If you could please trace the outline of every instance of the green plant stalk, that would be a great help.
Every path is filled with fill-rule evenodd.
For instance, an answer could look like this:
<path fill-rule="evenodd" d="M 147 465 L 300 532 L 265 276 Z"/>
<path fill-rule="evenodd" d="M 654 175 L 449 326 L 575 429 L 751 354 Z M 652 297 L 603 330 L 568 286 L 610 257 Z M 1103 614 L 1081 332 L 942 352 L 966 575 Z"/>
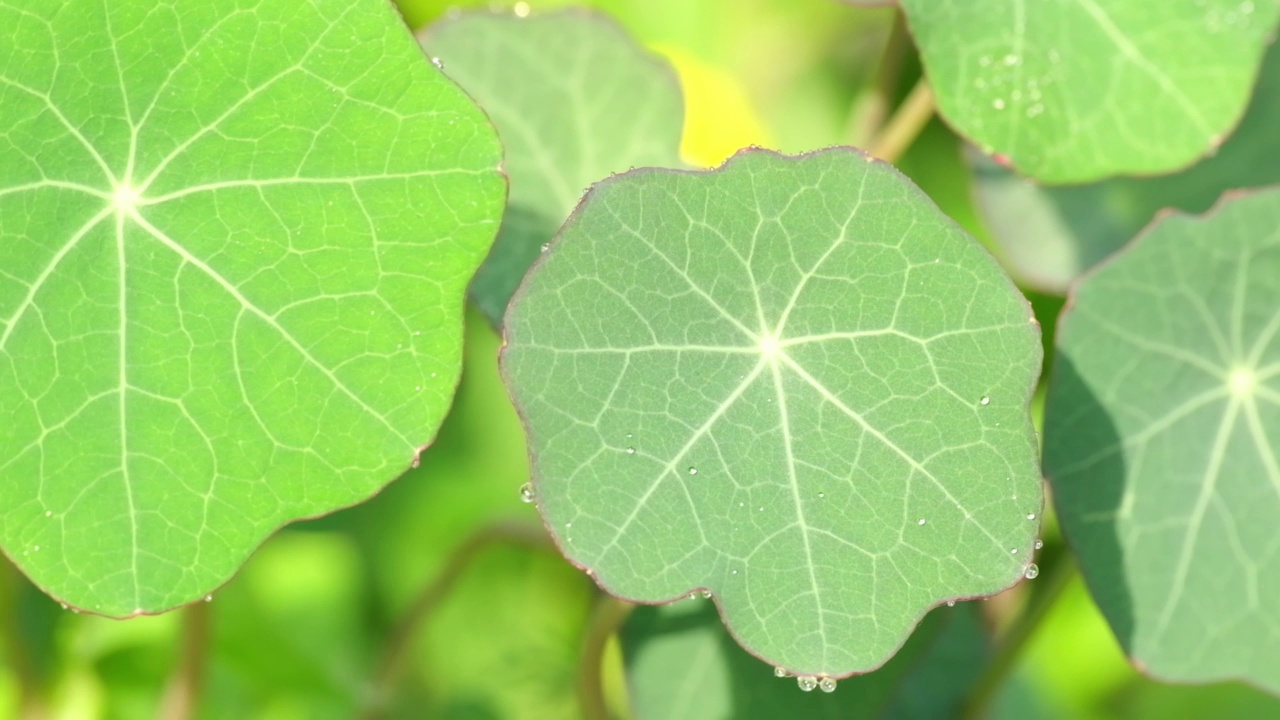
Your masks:
<path fill-rule="evenodd" d="M 203 693 L 209 642 L 211 610 L 208 602 L 196 602 L 182 610 L 180 657 L 163 696 L 157 714 L 158 720 L 191 720 L 199 715 L 200 699 Z"/>
<path fill-rule="evenodd" d="M 7 559 L 0 558 L 0 612 L 5 620 L 0 630 L 0 643 L 17 685 L 18 705 L 18 717 L 24 720 L 43 720 L 47 715 L 41 693 L 41 684 L 33 665 L 29 647 L 22 629 L 17 597 L 21 584 L 26 580 Z"/>
<path fill-rule="evenodd" d="M 848 135 L 854 145 L 860 147 L 868 145 L 884 125 L 900 83 L 903 65 L 912 45 L 905 21 L 905 16 L 900 9 L 895 9 L 893 18 L 872 86 L 866 91 L 858 94 L 850 114 Z"/>
<path fill-rule="evenodd" d="M 922 76 L 896 111 L 869 145 L 870 154 L 887 162 L 894 163 L 901 157 L 914 141 L 934 114 L 935 110 L 934 94 L 926 78 Z"/>
<path fill-rule="evenodd" d="M 1078 572 L 1075 561 L 1065 553 L 1052 566 L 1036 585 L 1039 591 L 1030 598 L 1026 607 L 1018 617 L 998 639 L 996 652 L 970 694 L 961 716 L 962 720 L 981 720 L 987 717 L 991 705 L 1003 684 L 1016 665 L 1021 653 L 1036 630 Z"/>
<path fill-rule="evenodd" d="M 543 527 L 527 522 L 499 521 L 485 526 L 470 535 L 453 550 L 441 571 L 424 586 L 415 599 L 392 629 L 377 671 L 372 682 L 368 705 L 363 715 L 366 720 L 376 720 L 385 716 L 396 688 L 404 673 L 413 648 L 422 628 L 479 555 L 492 545 L 505 544 L 545 551 L 557 552 Z"/>
<path fill-rule="evenodd" d="M 579 696 L 584 717 L 588 720 L 610 720 L 607 700 L 604 693 L 602 668 L 605 649 L 610 638 L 614 636 L 636 606 L 609 595 L 601 595 L 594 609 L 585 634 L 579 669 Z"/>

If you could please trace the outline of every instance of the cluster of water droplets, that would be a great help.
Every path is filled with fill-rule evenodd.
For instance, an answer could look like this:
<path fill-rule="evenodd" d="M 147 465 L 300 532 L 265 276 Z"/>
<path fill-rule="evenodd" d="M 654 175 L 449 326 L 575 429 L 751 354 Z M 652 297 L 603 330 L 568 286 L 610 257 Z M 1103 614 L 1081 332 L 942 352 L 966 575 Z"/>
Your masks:
<path fill-rule="evenodd" d="M 837 686 L 837 681 L 833 678 L 821 676 L 800 675 L 796 677 L 798 687 L 805 692 L 810 692 L 816 689 L 820 689 L 824 692 L 829 693 L 834 692 Z M 790 677 L 791 675 L 784 667 L 775 667 L 774 672 L 775 677 L 782 678 Z"/>

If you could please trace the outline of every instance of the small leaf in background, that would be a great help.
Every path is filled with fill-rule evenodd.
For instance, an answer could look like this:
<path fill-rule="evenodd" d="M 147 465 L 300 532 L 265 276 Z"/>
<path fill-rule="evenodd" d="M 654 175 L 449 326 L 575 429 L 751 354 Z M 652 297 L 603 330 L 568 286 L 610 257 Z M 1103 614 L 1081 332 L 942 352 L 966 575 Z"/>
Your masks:
<path fill-rule="evenodd" d="M 1221 144 L 1245 109 L 1264 49 L 1280 15 L 1280 5 L 1272 0 L 1170 0 L 1158 3 L 1136 2 L 984 0 L 956 3 L 931 0 L 901 1 L 943 116 L 986 151 L 1003 155 L 1020 171 L 1043 182 L 1085 182 L 1119 174 L 1157 174 L 1185 167 Z"/>
<path fill-rule="evenodd" d="M 1239 678 L 1280 694 L 1280 532 L 1274 518 L 1280 517 L 1280 228 L 1280 190 L 1233 196 L 1204 217 L 1169 216 L 1074 287 L 1072 304 L 1059 325 L 1058 351 L 1047 403 L 1045 469 L 1053 484 L 1064 533 L 1074 547 L 1093 594 L 1126 652 L 1156 678 L 1183 683 Z"/>
<path fill-rule="evenodd" d="M 634 720 L 775 720 L 782 717 L 825 718 L 931 718 L 958 717 L 961 704 L 989 657 L 987 640 L 980 624 L 976 606 L 970 604 L 955 608 L 939 608 L 930 613 L 894 657 L 876 672 L 840 681 L 833 693 L 799 691 L 796 677 L 777 677 L 772 669 L 740 648 L 726 632 L 711 602 L 699 599 L 658 607 L 639 607 L 628 621 L 621 636 Z"/>
<path fill-rule="evenodd" d="M 420 37 L 424 49 L 484 108 L 496 126 L 506 151 L 504 164 L 511 184 L 508 208 L 498 239 L 471 286 L 471 297 L 495 325 L 500 325 L 509 299 L 531 265 L 592 182 L 636 166 L 678 167 L 682 117 L 680 89 L 670 65 L 639 46 L 625 31 L 604 15 L 579 9 L 524 17 L 513 14 L 467 13 L 431 26 Z"/>
<path fill-rule="evenodd" d="M 704 587 L 718 598 L 727 624 L 751 652 L 796 674 L 837 676 L 873 669 L 889 658 L 929 607 L 951 598 L 991 594 L 1016 582 L 1029 562 L 1042 500 L 1028 401 L 1040 367 L 1039 334 L 1026 303 L 991 257 L 894 169 L 847 148 L 796 157 L 747 150 L 712 172 L 639 171 L 596 185 L 522 287 L 508 314 L 505 377 L 527 426 L 538 505 L 565 554 L 613 594 L 642 601 L 667 601 Z"/>
<path fill-rule="evenodd" d="M 283 523 L 361 501 L 410 466 L 449 408 L 460 369 L 464 288 L 493 238 L 503 199 L 497 138 L 474 103 L 426 62 L 392 8 L 380 0 L 259 3 L 242 9 L 199 3 L 168 6 L 80 1 L 36 5 L 0 3 L 0 207 L 0 417 L 0 532 L 5 550 L 36 583 L 72 605 L 115 617 L 159 611 L 199 598 L 226 580 L 264 538 Z"/>
<path fill-rule="evenodd" d="M 1273 47 L 1266 55 L 1255 96 L 1241 123 L 1216 154 L 1175 175 L 1147 178 L 1118 178 L 1090 185 L 1067 187 L 1041 187 L 973 152 L 978 201 L 1007 266 L 1016 279 L 1047 292 L 1064 294 L 1071 281 L 1134 237 L 1162 208 L 1175 208 L 1188 212 L 1204 212 L 1226 190 L 1280 183 L 1280 148 L 1273 139 L 1280 124 L 1280 47 Z"/>

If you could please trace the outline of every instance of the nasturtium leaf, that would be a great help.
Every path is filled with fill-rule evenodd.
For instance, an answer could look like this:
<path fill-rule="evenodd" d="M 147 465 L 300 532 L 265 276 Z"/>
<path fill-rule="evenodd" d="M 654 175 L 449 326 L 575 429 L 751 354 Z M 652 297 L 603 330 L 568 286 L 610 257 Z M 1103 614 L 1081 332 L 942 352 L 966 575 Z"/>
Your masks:
<path fill-rule="evenodd" d="M 712 603 L 695 600 L 656 607 L 637 608 L 621 633 L 628 690 L 636 720 L 773 720 L 784 717 L 801 717 L 810 719 L 879 718 L 893 719 L 959 717 L 961 705 L 983 668 L 990 651 L 974 604 L 937 609 L 926 616 L 897 654 L 882 667 L 872 673 L 840 681 L 832 692 L 800 692 L 796 677 L 777 677 L 772 670 L 739 647 L 720 624 Z"/>
<path fill-rule="evenodd" d="M 837 148 L 794 158 L 759 150 L 744 150 L 714 172 L 639 170 L 596 185 L 518 291 L 506 318 L 505 377 L 527 427 L 538 506 L 565 554 L 613 594 L 645 602 L 669 601 L 700 588 L 713 592 L 734 635 L 754 654 L 795 674 L 839 676 L 875 668 L 893 654 L 928 608 L 950 598 L 991 594 L 1017 581 L 1030 559 L 1042 499 L 1035 441 L 1026 406 L 1040 368 L 1039 332 L 1027 304 L 990 256 L 893 168 L 852 149 Z"/>
<path fill-rule="evenodd" d="M 1227 200 L 1205 217 L 1169 216 L 1073 287 L 1073 301 L 1059 325 L 1058 345 L 1046 411 L 1045 469 L 1052 481 L 1063 529 L 1075 549 L 1093 595 L 1128 655 L 1158 679 L 1187 682 L 1237 678 L 1280 693 L 1280 551 L 1280 343 L 1280 191 L 1273 190 Z"/>
<path fill-rule="evenodd" d="M 113 617 L 163 610 L 199 597 L 227 579 L 258 543 L 280 524 L 358 502 L 408 467 L 447 411 L 460 369 L 463 292 L 495 234 L 504 196 L 497 137 L 475 104 L 427 62 L 391 7 L 380 0 L 330 0 L 178 4 L 67 2 L 35 4 L 0 0 L 0 338 L 0 533 L 4 548 L 36 583 L 68 603 Z"/>
<path fill-rule="evenodd" d="M 1042 187 L 974 153 L 977 195 L 983 212 L 1010 272 L 1022 283 L 1062 295 L 1072 280 L 1132 239 L 1163 208 L 1175 208 L 1190 212 L 1205 212 L 1225 190 L 1280 183 L 1280 153 L 1274 139 L 1280 120 L 1280 46 L 1273 46 L 1264 60 L 1259 83 L 1244 119 L 1216 154 L 1178 174 L 1148 178 L 1118 178 L 1082 186 Z"/>
<path fill-rule="evenodd" d="M 496 243 L 471 284 L 471 297 L 494 325 L 500 325 L 509 300 L 522 278 L 592 182 L 636 166 L 680 167 L 679 150 L 683 114 L 680 88 L 670 64 L 643 48 L 609 17 L 593 12 L 574 9 L 525 17 L 507 13 L 467 12 L 429 27 L 419 37 L 424 48 L 483 107 L 498 130 L 505 149 L 505 166 L 511 186 L 507 212 Z"/>
<path fill-rule="evenodd" d="M 1184 167 L 1220 144 L 1244 111 L 1264 49 L 1280 15 L 1280 4 L 1273 0 L 1187 0 L 1102 2 L 1098 0 L 972 0 L 967 2 L 901 1 L 943 116 L 987 152 L 1001 154 L 1022 172 L 1045 182 L 1085 182 L 1119 174 L 1157 174 Z"/>

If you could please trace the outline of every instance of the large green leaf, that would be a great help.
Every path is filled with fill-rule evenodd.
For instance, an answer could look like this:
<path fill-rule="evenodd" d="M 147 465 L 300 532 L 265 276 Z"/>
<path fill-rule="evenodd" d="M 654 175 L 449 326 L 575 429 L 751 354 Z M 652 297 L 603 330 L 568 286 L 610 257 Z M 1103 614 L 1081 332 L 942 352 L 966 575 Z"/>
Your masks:
<path fill-rule="evenodd" d="M 1156 174 L 1186 166 L 1221 142 L 1242 114 L 1266 43 L 1280 15 L 1280 4 L 1272 0 L 1125 0 L 1106 2 L 1095 0 L 973 0 L 966 2 L 901 0 L 943 115 L 987 152 L 1000 153 L 1024 173 L 1047 182 L 1083 182 L 1117 174 Z"/>
<path fill-rule="evenodd" d="M 715 594 L 735 636 L 753 653 L 796 674 L 837 676 L 872 669 L 890 657 L 928 608 L 950 598 L 992 594 L 1016 581 L 1029 561 L 1042 498 L 1027 404 L 1042 356 L 1029 307 L 991 257 L 894 169 L 847 148 L 794 158 L 749 149 L 713 172 L 636 171 L 596 186 L 528 277 L 507 315 L 506 378 L 527 425 L 538 505 L 565 553 L 613 594 L 645 601 L 668 601 L 702 587 Z"/>
<path fill-rule="evenodd" d="M 795 679 L 777 679 L 769 668 L 738 647 L 720 624 L 712 604 L 695 601 L 636 610 L 621 636 L 627 671 L 628 688 L 636 720 L 773 720 L 784 717 L 823 718 L 954 718 L 987 659 L 988 649 L 975 605 L 938 609 L 927 615 L 901 650 L 883 667 L 873 673 L 841 681 L 832 694 L 817 691 L 801 696 Z"/>
<path fill-rule="evenodd" d="M 683 113 L 680 89 L 670 65 L 641 47 L 608 17 L 579 9 L 526 17 L 511 14 L 469 13 L 433 25 L 422 34 L 421 44 L 488 113 L 502 138 L 511 188 L 507 213 L 493 249 L 471 285 L 471 297 L 495 325 L 499 325 L 512 294 L 531 265 L 592 182 L 636 166 L 680 167 L 679 150 Z"/>
<path fill-rule="evenodd" d="M 504 195 L 496 137 L 476 107 L 428 63 L 385 1 L 326 0 L 158 5 L 79 1 L 54 3 L 0 2 L 0 357 L 0 502 L 4 548 L 39 585 L 73 605 L 114 616 L 163 610 L 199 597 L 224 581 L 267 534 L 285 522 L 360 501 L 407 467 L 433 435 L 449 403 L 459 373 L 463 290 L 493 238 Z"/>
<path fill-rule="evenodd" d="M 1130 657 L 1157 677 L 1178 682 L 1241 678 L 1280 694 L 1280 579 L 1280 365 L 1280 190 L 1233 198 L 1205 217 L 1170 216 L 1075 286 L 1073 302 L 1060 324 L 1058 348 L 1047 408 L 1045 459 L 1065 533 L 1074 546 L 1094 596 Z"/>
<path fill-rule="evenodd" d="M 1280 183 L 1280 154 L 1273 139 L 1280 122 L 1280 46 L 1273 46 L 1265 59 L 1255 96 L 1239 127 L 1215 155 L 1176 175 L 1136 179 L 1120 178 L 1089 185 L 1068 187 L 1041 187 L 986 159 L 975 159 L 978 198 L 993 235 L 1010 270 L 1021 281 L 1050 292 L 1064 293 L 1071 281 L 1134 237 L 1161 209 L 1173 207 L 1189 212 L 1203 212 L 1226 190 Z"/>

